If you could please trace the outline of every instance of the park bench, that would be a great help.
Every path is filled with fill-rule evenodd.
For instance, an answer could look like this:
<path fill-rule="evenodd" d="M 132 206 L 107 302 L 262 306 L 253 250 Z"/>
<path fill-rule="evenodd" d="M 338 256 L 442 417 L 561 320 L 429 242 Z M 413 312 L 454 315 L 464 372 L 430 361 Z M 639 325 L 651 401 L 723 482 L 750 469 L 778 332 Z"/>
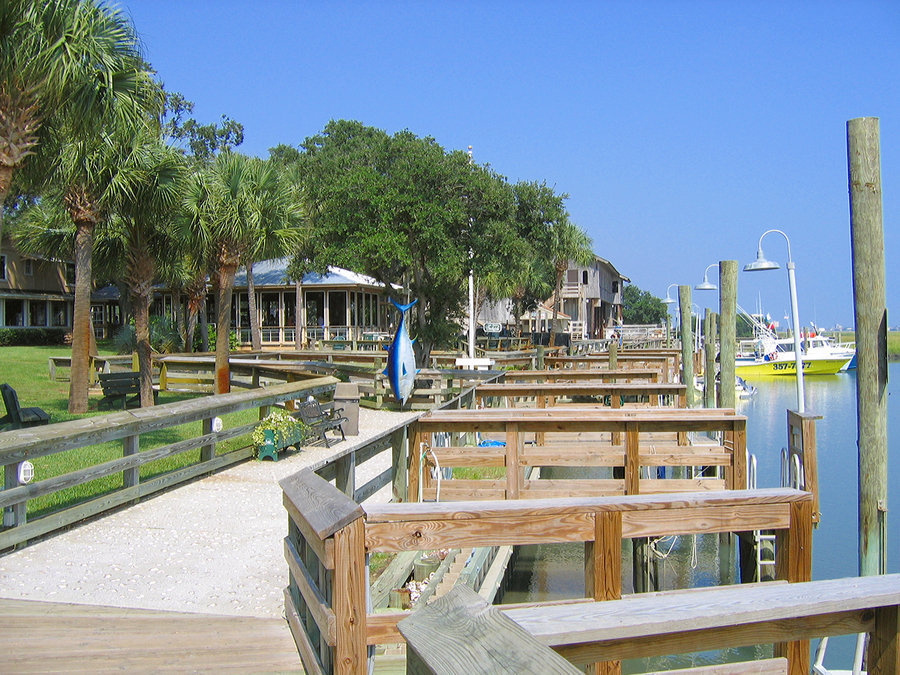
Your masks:
<path fill-rule="evenodd" d="M 342 440 L 346 439 L 342 424 L 347 421 L 346 417 L 342 416 L 343 408 L 324 409 L 317 400 L 312 399 L 302 403 L 299 407 L 300 419 L 310 430 L 313 434 L 321 435 L 326 447 L 330 447 L 326 432 L 333 429 L 340 431 Z"/>
<path fill-rule="evenodd" d="M 4 417 L 0 418 L 0 428 L 17 429 L 50 423 L 50 415 L 39 407 L 20 408 L 17 393 L 10 385 L 4 383 L 0 388 L 7 413 Z"/>
<path fill-rule="evenodd" d="M 127 371 L 126 372 L 102 373 L 98 376 L 103 395 L 97 407 L 115 407 L 124 410 L 129 407 L 140 407 L 140 373 Z M 153 389 L 154 403 L 157 401 L 158 391 Z"/>

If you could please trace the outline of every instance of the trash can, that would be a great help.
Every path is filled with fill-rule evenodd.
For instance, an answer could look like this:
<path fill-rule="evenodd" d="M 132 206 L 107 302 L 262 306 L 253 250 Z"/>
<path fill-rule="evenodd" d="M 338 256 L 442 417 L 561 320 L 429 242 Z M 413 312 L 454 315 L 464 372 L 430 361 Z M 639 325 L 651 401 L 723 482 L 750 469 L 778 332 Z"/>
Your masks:
<path fill-rule="evenodd" d="M 336 383 L 334 395 L 334 405 L 335 409 L 343 409 L 342 415 L 348 419 L 341 426 L 345 435 L 354 436 L 359 434 L 359 401 L 360 397 L 358 383 L 342 383 Z"/>

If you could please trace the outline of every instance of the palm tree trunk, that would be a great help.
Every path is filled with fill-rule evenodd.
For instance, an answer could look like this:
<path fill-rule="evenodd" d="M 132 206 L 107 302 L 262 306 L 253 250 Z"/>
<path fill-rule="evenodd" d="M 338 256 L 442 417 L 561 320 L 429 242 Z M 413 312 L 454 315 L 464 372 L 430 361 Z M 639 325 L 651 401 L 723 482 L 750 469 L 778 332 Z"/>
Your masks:
<path fill-rule="evenodd" d="M 204 296 L 201 303 L 200 314 L 201 352 L 209 352 L 209 333 L 207 307 L 208 297 Z"/>
<path fill-rule="evenodd" d="M 185 316 L 185 298 L 181 290 L 176 290 L 173 299 L 174 307 L 176 315 L 176 326 L 178 333 L 182 340 L 182 351 L 188 352 L 188 337 Z"/>
<path fill-rule="evenodd" d="M 300 351 L 302 347 L 302 325 L 301 320 L 302 298 L 301 294 L 302 286 L 301 281 L 297 280 L 295 283 L 295 350 Z"/>
<path fill-rule="evenodd" d="M 134 312 L 136 342 L 140 377 L 140 398 L 142 407 L 153 406 L 151 359 L 149 319 L 150 296 L 144 293 L 139 292 L 132 295 L 132 300 Z"/>
<path fill-rule="evenodd" d="M 563 275 L 558 272 L 557 276 L 553 307 L 553 311 L 548 342 L 550 347 L 555 346 L 556 329 L 559 307 L 561 300 L 561 292 Z"/>
<path fill-rule="evenodd" d="M 0 252 L 2 252 L 3 228 L 3 205 L 10 191 L 14 168 L 9 166 L 0 165 Z"/>
<path fill-rule="evenodd" d="M 198 311 L 189 300 L 188 305 L 188 310 L 186 319 L 185 338 L 185 353 L 193 353 L 193 339 L 196 331 L 198 318 Z"/>
<path fill-rule="evenodd" d="M 94 222 L 82 220 L 76 223 L 75 256 L 75 269 L 76 275 L 73 322 L 71 367 L 68 412 L 72 414 L 85 414 L 88 408 L 88 395 L 91 334 L 90 313 L 90 300 L 92 273 L 92 254 Z"/>
<path fill-rule="evenodd" d="M 253 264 L 251 261 L 247 266 L 248 299 L 250 320 L 251 342 L 251 347 L 253 351 L 261 351 L 261 340 L 260 327 L 255 292 L 255 286 L 253 276 Z"/>
<path fill-rule="evenodd" d="M 218 280 L 216 287 L 216 334 L 215 357 L 215 394 L 230 393 L 230 371 L 229 367 L 230 345 L 229 341 L 232 297 L 232 293 L 237 265 L 220 265 L 217 272 Z"/>

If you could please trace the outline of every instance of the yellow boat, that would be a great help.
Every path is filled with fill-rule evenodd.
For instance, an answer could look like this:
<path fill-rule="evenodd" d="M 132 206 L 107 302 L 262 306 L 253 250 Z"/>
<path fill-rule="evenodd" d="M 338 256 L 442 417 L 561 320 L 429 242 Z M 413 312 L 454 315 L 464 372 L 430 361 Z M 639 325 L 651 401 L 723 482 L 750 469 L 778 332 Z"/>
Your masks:
<path fill-rule="evenodd" d="M 735 364 L 736 374 L 742 377 L 753 376 L 777 376 L 786 375 L 791 376 L 796 375 L 796 363 L 791 352 L 790 359 L 780 358 L 769 360 L 753 358 L 737 358 Z M 802 362 L 804 375 L 835 374 L 844 369 L 850 359 L 844 357 L 834 358 L 820 358 L 804 356 Z M 778 358 L 783 356 L 787 353 L 779 353 Z"/>

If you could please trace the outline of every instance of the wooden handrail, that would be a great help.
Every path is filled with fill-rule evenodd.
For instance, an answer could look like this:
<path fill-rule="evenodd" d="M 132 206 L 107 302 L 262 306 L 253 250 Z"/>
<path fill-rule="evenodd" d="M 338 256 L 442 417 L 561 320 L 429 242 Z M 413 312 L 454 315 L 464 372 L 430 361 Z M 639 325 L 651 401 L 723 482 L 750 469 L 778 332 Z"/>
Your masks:
<path fill-rule="evenodd" d="M 302 519 L 303 524 L 320 540 L 324 540 L 353 521 L 364 516 L 363 508 L 352 499 L 307 468 L 280 481 L 285 502 L 290 502 Z"/>
<path fill-rule="evenodd" d="M 511 609 L 503 612 L 544 644 L 550 645 L 568 659 L 579 664 L 628 658 L 697 651 L 761 643 L 795 641 L 849 633 L 870 632 L 868 673 L 897 673 L 900 666 L 898 655 L 898 607 L 900 603 L 900 574 L 773 585 L 764 584 L 697 589 L 688 593 L 656 593 L 651 596 L 634 595 L 621 600 Z M 808 651 L 804 660 L 800 654 L 789 658 L 789 673 L 809 673 Z"/>

